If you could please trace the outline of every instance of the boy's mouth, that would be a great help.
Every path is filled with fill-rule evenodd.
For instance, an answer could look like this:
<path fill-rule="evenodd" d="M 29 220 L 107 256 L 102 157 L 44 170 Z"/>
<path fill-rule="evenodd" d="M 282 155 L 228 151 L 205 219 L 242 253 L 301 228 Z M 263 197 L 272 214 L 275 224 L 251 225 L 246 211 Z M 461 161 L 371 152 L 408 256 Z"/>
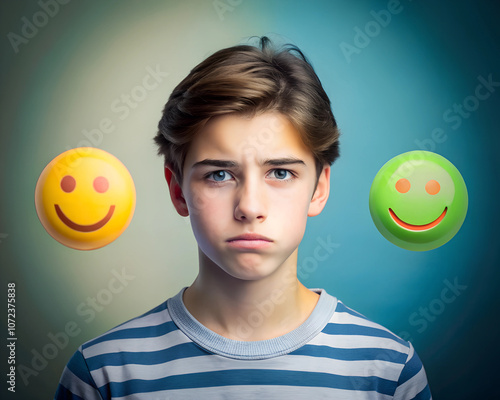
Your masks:
<path fill-rule="evenodd" d="M 273 242 L 273 240 L 261 235 L 253 233 L 248 233 L 239 235 L 226 240 L 227 243 L 232 247 L 238 249 L 259 249 L 267 247 Z"/>
<path fill-rule="evenodd" d="M 228 242 L 240 240 L 247 240 L 251 241 L 260 240 L 270 242 L 272 242 L 272 240 L 262 235 L 261 235 L 254 233 L 247 233 L 245 234 L 239 235 L 231 238 L 227 240 Z"/>

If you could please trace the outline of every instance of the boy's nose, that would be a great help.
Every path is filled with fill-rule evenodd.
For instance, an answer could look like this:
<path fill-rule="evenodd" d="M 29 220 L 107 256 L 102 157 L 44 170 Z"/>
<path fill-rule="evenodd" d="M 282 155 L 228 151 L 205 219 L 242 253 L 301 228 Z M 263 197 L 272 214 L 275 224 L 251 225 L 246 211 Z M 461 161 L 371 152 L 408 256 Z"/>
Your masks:
<path fill-rule="evenodd" d="M 262 222 L 266 219 L 267 215 L 266 194 L 262 183 L 255 181 L 247 180 L 246 182 L 242 183 L 236 195 L 234 215 L 236 220 L 243 221 L 247 221 L 259 220 Z"/>

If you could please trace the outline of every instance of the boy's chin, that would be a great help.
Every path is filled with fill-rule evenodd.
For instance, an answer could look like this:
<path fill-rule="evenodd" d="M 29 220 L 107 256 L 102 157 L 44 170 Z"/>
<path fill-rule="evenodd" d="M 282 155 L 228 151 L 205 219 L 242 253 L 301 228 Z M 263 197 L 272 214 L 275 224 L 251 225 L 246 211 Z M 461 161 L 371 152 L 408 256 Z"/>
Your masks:
<path fill-rule="evenodd" d="M 282 259 L 283 255 L 264 253 L 257 252 L 239 253 L 230 252 L 214 253 L 213 257 L 209 257 L 202 251 L 202 257 L 200 266 L 203 270 L 203 264 L 208 267 L 207 272 L 212 275 L 219 277 L 216 279 L 222 279 L 246 281 L 250 282 L 255 281 L 263 280 L 277 273 L 285 267 L 286 259 Z"/>
<path fill-rule="evenodd" d="M 242 282 L 254 282 L 262 280 L 271 274 L 266 274 L 261 272 L 254 269 L 253 270 L 245 269 L 239 269 L 237 270 L 229 270 L 231 271 L 224 270 L 230 277 L 238 280 Z"/>
<path fill-rule="evenodd" d="M 240 262 L 236 263 L 232 263 L 231 265 L 221 266 L 220 267 L 223 271 L 231 277 L 243 281 L 249 281 L 247 282 L 263 280 L 272 275 L 279 269 L 279 266 L 269 260 L 260 260 L 260 262 L 248 262 L 244 263 Z"/>

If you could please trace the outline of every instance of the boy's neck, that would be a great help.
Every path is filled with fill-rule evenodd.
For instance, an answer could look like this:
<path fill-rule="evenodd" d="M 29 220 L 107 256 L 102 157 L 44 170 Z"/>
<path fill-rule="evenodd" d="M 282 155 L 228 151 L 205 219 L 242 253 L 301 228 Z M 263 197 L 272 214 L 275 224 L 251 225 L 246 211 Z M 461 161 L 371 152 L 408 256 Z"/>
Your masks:
<path fill-rule="evenodd" d="M 224 271 L 200 251 L 200 272 L 194 282 L 184 293 L 183 301 L 189 312 L 202 324 L 209 329 L 229 339 L 244 341 L 266 340 L 286 334 L 299 326 L 309 317 L 319 298 L 318 294 L 309 290 L 299 282 L 296 276 L 297 262 L 297 249 L 273 274 L 262 279 L 254 280 L 244 280 L 233 277 Z"/>

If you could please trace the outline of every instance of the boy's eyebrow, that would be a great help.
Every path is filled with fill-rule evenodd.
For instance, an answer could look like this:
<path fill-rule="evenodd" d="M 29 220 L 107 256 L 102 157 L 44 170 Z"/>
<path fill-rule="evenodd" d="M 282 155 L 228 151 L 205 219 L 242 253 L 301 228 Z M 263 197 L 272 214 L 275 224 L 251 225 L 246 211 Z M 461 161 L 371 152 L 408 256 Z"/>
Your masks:
<path fill-rule="evenodd" d="M 235 168 L 239 166 L 238 162 L 228 160 L 204 159 L 204 160 L 197 162 L 191 168 L 195 168 L 203 166 L 212 166 L 222 168 Z M 306 165 L 304 161 L 294 157 L 284 157 L 286 158 L 268 159 L 264 160 L 263 165 L 276 166 L 288 165 L 293 164 L 297 164 Z"/>
<path fill-rule="evenodd" d="M 233 168 L 238 166 L 237 162 L 226 160 L 208 159 L 204 159 L 204 160 L 197 162 L 193 164 L 192 168 L 195 168 L 203 166 L 211 166 L 223 168 Z"/>
<path fill-rule="evenodd" d="M 293 164 L 300 164 L 305 166 L 306 165 L 304 161 L 294 157 L 286 157 L 288 158 L 267 159 L 264 161 L 263 165 L 278 166 Z"/>

